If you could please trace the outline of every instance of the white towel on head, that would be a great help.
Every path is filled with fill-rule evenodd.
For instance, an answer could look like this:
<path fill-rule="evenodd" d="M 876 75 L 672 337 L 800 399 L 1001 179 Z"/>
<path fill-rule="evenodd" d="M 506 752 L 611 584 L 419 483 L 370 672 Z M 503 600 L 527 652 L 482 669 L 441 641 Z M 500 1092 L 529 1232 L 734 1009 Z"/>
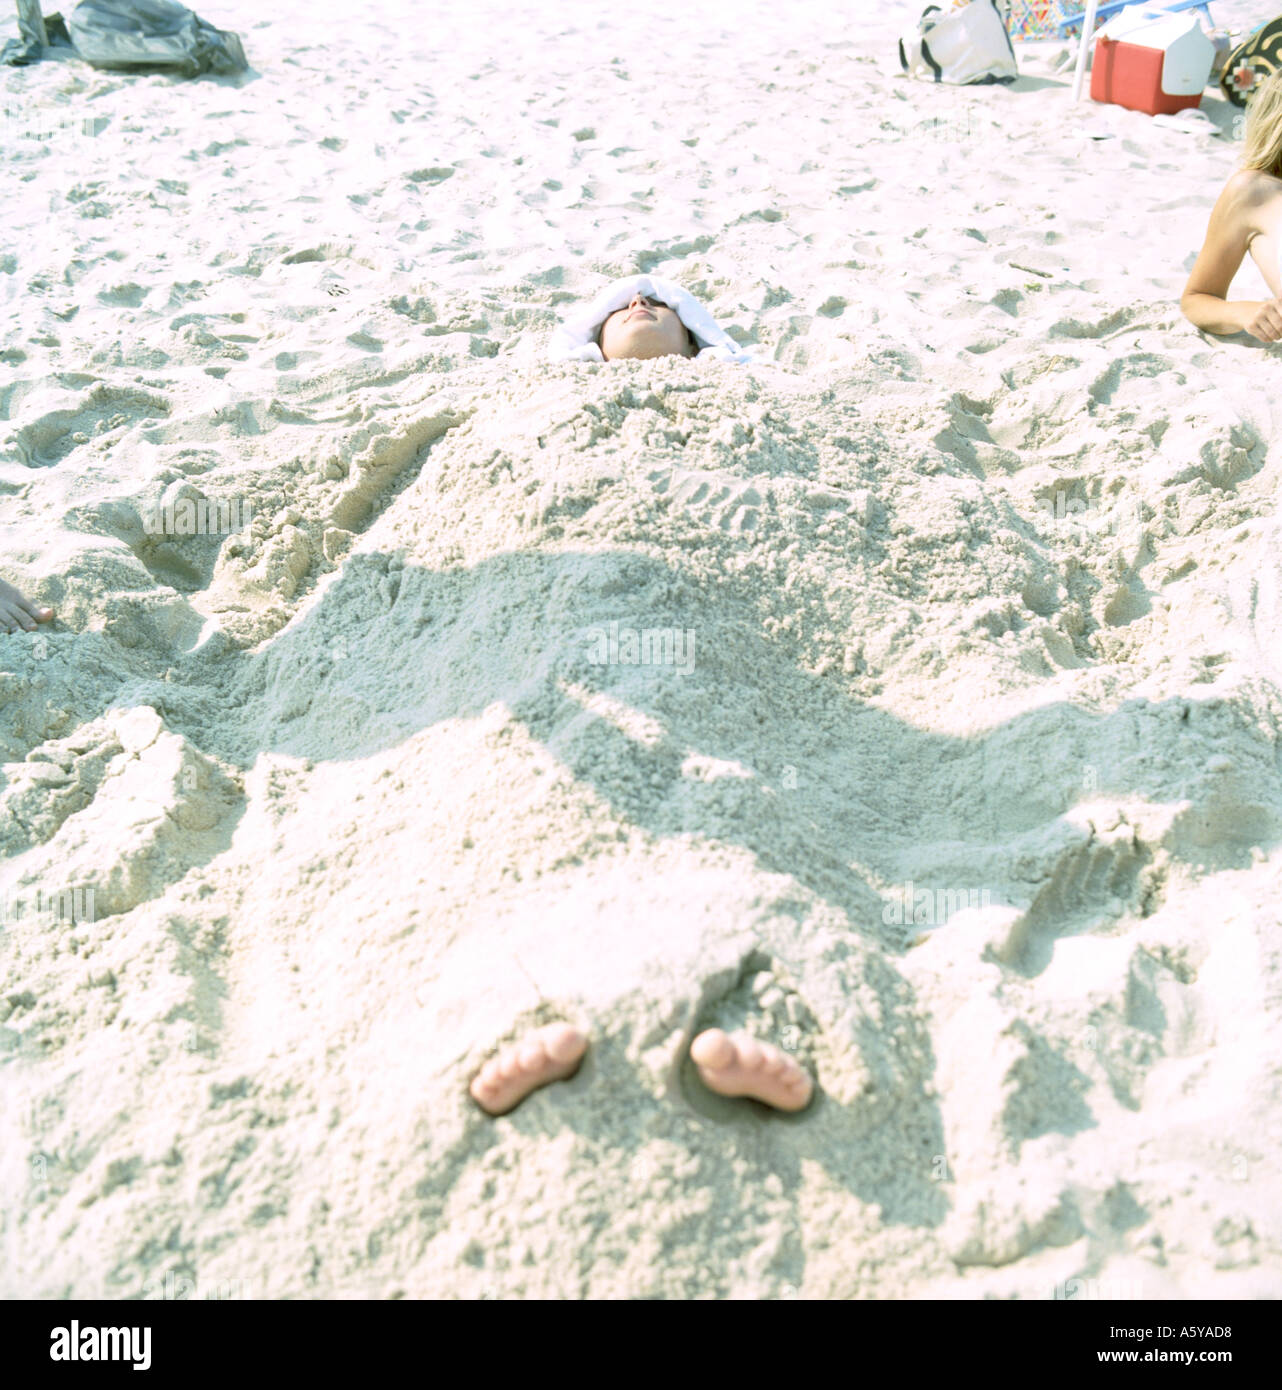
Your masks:
<path fill-rule="evenodd" d="M 672 282 L 645 275 L 635 275 L 614 281 L 599 292 L 587 307 L 566 318 L 553 332 L 547 353 L 552 361 L 577 360 L 602 363 L 605 359 L 595 341 L 596 333 L 609 314 L 625 306 L 637 292 L 659 300 L 675 311 L 686 327 L 693 333 L 699 348 L 696 358 L 712 358 L 746 364 L 757 360 L 752 353 L 743 349 L 719 326 L 705 307 L 690 293 Z"/>

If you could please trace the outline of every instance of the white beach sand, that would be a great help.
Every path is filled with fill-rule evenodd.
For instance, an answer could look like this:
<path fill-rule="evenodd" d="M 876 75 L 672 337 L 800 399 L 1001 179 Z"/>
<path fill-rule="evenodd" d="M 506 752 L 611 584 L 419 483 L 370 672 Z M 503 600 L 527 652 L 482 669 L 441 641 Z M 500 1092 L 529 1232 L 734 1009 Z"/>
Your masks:
<path fill-rule="evenodd" d="M 51 629 L 0 638 L 0 1292 L 6 1297 L 1279 1297 L 1279 1186 L 1281 715 L 1278 351 L 1195 331 L 1176 303 L 1239 145 L 1229 104 L 1206 95 L 1218 136 L 1071 99 L 1057 44 L 1023 48 L 1015 87 L 935 88 L 900 76 L 894 40 L 921 6 L 379 3 L 356 34 L 337 5 L 197 6 L 243 38 L 255 75 L 240 82 L 106 74 L 73 62 L 6 70 L 0 267 L 0 575 L 58 609 Z M 543 361 L 560 314 L 618 276 L 651 271 L 687 286 L 762 364 Z M 711 1095 L 683 1059 L 696 1028 L 744 1026 L 795 1051 L 817 1075 L 816 1101 L 798 1117 Z M 499 1042 L 561 1016 L 592 1031 L 583 1068 L 494 1121 L 469 1100 L 466 1083 Z M 149 536 L 150 509 L 186 496 L 253 507 L 240 536 Z M 592 663 L 597 632 L 693 631 L 694 667 Z M 92 922 L 33 911 L 75 888 L 94 890 Z M 1277 6 L 1214 0 L 1218 23 L 1250 28 Z M 934 930 L 892 920 L 904 893 L 921 894 Z M 1248 260 L 1230 297 L 1270 295 Z"/>

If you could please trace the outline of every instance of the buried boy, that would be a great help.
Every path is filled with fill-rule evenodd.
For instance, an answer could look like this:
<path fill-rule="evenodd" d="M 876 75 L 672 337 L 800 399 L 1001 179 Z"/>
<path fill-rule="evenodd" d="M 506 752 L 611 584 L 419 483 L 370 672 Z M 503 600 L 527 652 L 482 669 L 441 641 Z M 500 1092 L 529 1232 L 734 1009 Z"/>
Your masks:
<path fill-rule="evenodd" d="M 694 295 L 673 282 L 644 274 L 620 278 L 603 287 L 586 306 L 570 314 L 553 332 L 547 351 L 551 361 L 608 362 L 623 359 L 648 359 L 670 355 L 747 364 L 755 360 L 752 353 L 741 348 Z"/>

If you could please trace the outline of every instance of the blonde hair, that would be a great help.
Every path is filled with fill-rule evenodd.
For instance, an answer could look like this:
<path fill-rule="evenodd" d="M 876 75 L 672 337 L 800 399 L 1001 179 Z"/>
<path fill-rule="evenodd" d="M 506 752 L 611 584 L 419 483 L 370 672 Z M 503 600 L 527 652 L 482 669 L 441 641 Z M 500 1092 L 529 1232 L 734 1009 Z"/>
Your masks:
<path fill-rule="evenodd" d="M 1272 73 L 1258 85 L 1248 101 L 1243 138 L 1243 149 L 1241 167 L 1265 172 L 1282 178 L 1282 68 Z"/>

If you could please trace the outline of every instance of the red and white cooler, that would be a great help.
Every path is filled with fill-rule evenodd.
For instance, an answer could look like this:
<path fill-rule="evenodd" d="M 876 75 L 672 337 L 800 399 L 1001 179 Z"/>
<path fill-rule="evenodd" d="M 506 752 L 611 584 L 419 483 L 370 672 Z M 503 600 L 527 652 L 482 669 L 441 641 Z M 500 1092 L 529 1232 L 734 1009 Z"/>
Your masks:
<path fill-rule="evenodd" d="M 1190 107 L 1198 107 L 1211 75 L 1216 46 L 1194 15 L 1165 13 L 1155 8 L 1141 6 L 1123 12 L 1100 31 L 1093 58 L 1090 93 L 1093 100 L 1155 115 L 1174 113 Z"/>

